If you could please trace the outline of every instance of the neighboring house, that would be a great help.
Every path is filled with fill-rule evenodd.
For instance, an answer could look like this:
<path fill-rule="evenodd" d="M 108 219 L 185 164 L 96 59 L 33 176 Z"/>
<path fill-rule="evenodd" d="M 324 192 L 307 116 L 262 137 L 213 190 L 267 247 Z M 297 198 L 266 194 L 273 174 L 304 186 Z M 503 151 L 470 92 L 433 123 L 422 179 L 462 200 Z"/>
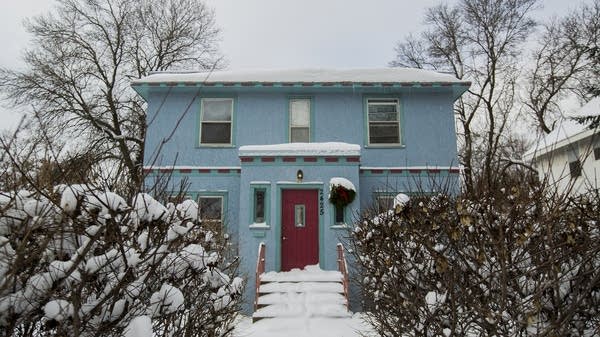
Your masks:
<path fill-rule="evenodd" d="M 553 131 L 545 136 L 534 146 L 523 155 L 524 160 L 531 161 L 536 169 L 541 180 L 547 179 L 548 183 L 556 187 L 560 193 L 567 193 L 574 196 L 585 192 L 591 189 L 597 189 L 600 185 L 600 133 L 598 128 L 590 128 L 585 124 L 581 124 L 572 118 L 600 116 L 600 97 L 596 97 L 587 103 L 574 114 L 558 120 Z"/>
<path fill-rule="evenodd" d="M 459 174 L 453 106 L 454 102 L 471 84 L 446 74 L 416 69 L 389 68 L 344 70 L 223 71 L 208 73 L 156 73 L 133 82 L 132 86 L 148 103 L 144 166 L 148 185 L 159 175 L 170 174 L 174 192 L 184 178 L 189 185 L 188 195 L 198 201 L 202 220 L 222 223 L 237 244 L 242 261 L 242 272 L 249 277 L 246 295 L 249 304 L 253 296 L 253 280 L 259 243 L 266 243 L 266 270 L 281 271 L 318 263 L 322 269 L 337 269 L 336 245 L 360 210 L 378 203 L 387 208 L 395 195 L 400 192 L 439 190 L 443 183 L 457 183 Z M 329 202 L 330 182 L 354 190 L 357 196 L 348 206 L 335 206 Z"/>

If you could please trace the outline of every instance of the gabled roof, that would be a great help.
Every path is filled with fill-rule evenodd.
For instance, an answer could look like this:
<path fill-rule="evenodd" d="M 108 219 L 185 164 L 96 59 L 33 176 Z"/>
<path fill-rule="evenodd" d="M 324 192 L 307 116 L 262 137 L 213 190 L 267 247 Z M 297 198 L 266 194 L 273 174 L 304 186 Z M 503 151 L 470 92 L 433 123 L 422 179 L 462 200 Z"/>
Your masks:
<path fill-rule="evenodd" d="M 598 130 L 589 129 L 585 124 L 579 123 L 572 118 L 594 116 L 600 115 L 600 96 L 594 98 L 587 103 L 574 113 L 563 117 L 557 121 L 554 130 L 550 133 L 544 136 L 531 148 L 523 155 L 524 159 L 529 160 L 555 150 L 589 137 L 598 132 Z"/>
<path fill-rule="evenodd" d="M 296 87 L 305 88 L 368 88 L 439 87 L 452 87 L 455 99 L 470 87 L 470 81 L 461 80 L 451 75 L 428 70 L 408 68 L 332 69 L 267 69 L 235 70 L 204 72 L 160 72 L 132 81 L 133 88 L 145 98 L 148 87 L 170 87 L 175 86 L 182 87 L 225 88 L 274 88 Z"/>

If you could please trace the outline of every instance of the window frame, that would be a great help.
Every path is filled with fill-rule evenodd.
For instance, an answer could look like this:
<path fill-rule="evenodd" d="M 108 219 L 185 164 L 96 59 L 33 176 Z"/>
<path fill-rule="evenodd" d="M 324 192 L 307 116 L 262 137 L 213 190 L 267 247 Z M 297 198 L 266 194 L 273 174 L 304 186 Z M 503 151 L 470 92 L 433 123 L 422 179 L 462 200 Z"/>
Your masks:
<path fill-rule="evenodd" d="M 234 134 L 235 119 L 236 99 L 233 97 L 224 97 L 213 96 L 209 97 L 204 97 L 200 99 L 200 106 L 199 119 L 197 125 L 198 131 L 197 133 L 198 137 L 197 141 L 199 147 L 231 147 L 235 145 Z M 223 100 L 229 100 L 231 103 L 231 119 L 228 121 L 204 121 L 204 117 L 205 113 L 204 108 L 204 101 L 221 101 Z M 204 123 L 211 124 L 220 124 L 229 123 L 230 127 L 229 142 L 227 143 L 202 143 L 202 127 Z"/>
<path fill-rule="evenodd" d="M 288 103 L 287 126 L 287 141 L 292 144 L 292 129 L 294 128 L 292 125 L 292 111 L 293 101 L 304 100 L 308 101 L 309 106 L 308 117 L 309 118 L 308 123 L 308 138 L 307 142 L 313 142 L 313 121 L 314 119 L 313 98 L 308 96 L 292 96 L 288 98 Z"/>
<path fill-rule="evenodd" d="M 403 136 L 404 138 L 403 121 L 403 111 L 401 103 L 401 98 L 396 96 L 369 96 L 364 98 L 364 111 L 365 133 L 365 143 L 366 147 L 379 147 L 383 148 L 388 147 L 405 147 Z M 369 106 L 376 101 L 395 101 L 397 119 L 395 122 L 398 125 L 398 143 L 371 143 L 371 137 L 370 130 L 371 122 L 369 116 Z M 383 123 L 393 124 L 394 122 L 386 122 Z"/>
<path fill-rule="evenodd" d="M 270 191 L 270 184 L 251 184 L 250 190 L 249 203 L 249 221 L 251 225 L 264 224 L 269 227 L 270 219 L 271 208 Z M 264 191 L 264 222 L 256 222 L 256 191 Z"/>

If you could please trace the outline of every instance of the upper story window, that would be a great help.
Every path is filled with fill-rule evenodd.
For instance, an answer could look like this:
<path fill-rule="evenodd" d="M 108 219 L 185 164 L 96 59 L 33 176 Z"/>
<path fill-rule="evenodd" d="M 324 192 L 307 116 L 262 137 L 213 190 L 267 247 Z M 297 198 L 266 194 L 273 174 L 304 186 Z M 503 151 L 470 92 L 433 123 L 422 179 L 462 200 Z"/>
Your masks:
<path fill-rule="evenodd" d="M 397 99 L 368 99 L 367 102 L 368 124 L 368 143 L 376 145 L 379 144 L 386 144 L 401 145 L 400 125 L 399 102 Z"/>
<path fill-rule="evenodd" d="M 294 98 L 290 100 L 289 107 L 290 118 L 289 119 L 289 142 L 310 142 L 310 121 L 311 99 L 307 98 Z"/>
<path fill-rule="evenodd" d="M 213 145 L 228 145 L 232 144 L 232 134 L 233 100 L 232 98 L 202 98 L 200 137 L 200 144 Z"/>
<path fill-rule="evenodd" d="M 600 160 L 600 146 L 594 149 L 594 159 L 596 160 Z"/>

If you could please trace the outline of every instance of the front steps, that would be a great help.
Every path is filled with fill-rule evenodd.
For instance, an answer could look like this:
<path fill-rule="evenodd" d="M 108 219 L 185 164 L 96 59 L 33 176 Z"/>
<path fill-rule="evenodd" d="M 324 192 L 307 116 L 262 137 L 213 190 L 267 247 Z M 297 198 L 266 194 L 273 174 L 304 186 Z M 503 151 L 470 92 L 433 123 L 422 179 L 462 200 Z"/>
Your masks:
<path fill-rule="evenodd" d="M 253 315 L 253 321 L 268 318 L 312 317 L 346 318 L 351 316 L 347 306 L 347 300 L 344 295 L 343 276 L 339 271 L 323 271 L 317 265 L 307 266 L 302 270 L 297 269 L 287 272 L 270 272 L 260 275 L 260 285 L 258 289 L 257 308 Z"/>

